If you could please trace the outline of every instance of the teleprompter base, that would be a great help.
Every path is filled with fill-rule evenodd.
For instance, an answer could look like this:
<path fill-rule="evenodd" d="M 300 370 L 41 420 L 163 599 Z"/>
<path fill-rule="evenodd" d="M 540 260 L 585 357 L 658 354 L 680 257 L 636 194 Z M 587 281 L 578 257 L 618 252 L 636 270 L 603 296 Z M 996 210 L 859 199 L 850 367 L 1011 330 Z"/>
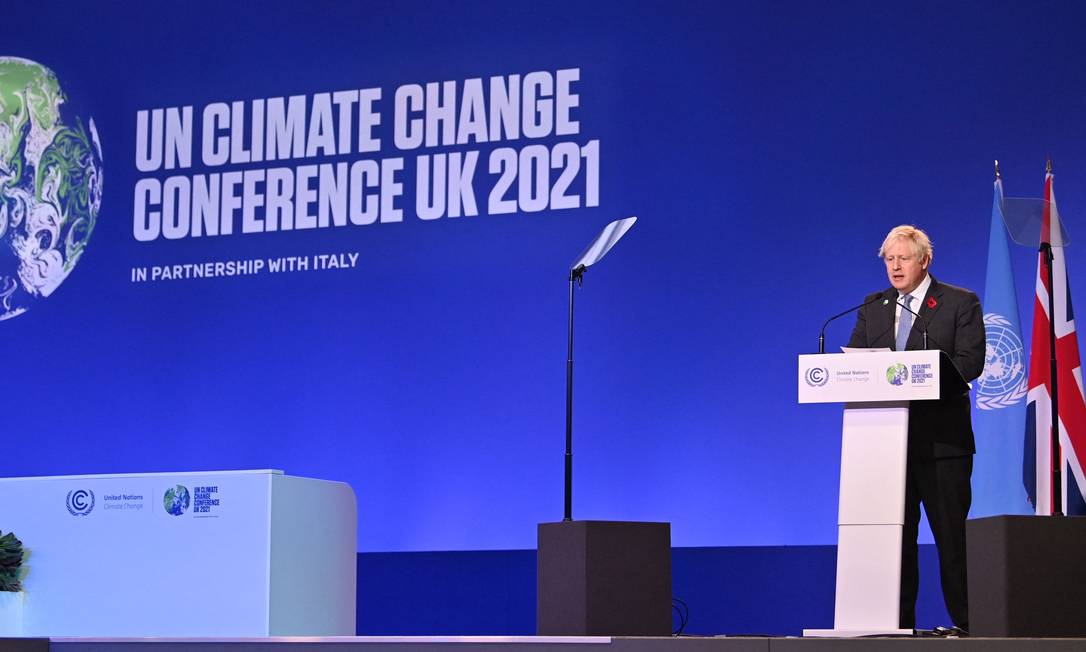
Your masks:
<path fill-rule="evenodd" d="M 1086 517 L 998 516 L 967 521 L 968 582 L 970 629 L 973 636 L 1012 637 L 1086 637 L 1086 531 Z"/>
<path fill-rule="evenodd" d="M 670 636 L 672 623 L 670 523 L 599 521 L 565 521 L 538 525 L 537 597 L 537 633 L 541 635 Z"/>

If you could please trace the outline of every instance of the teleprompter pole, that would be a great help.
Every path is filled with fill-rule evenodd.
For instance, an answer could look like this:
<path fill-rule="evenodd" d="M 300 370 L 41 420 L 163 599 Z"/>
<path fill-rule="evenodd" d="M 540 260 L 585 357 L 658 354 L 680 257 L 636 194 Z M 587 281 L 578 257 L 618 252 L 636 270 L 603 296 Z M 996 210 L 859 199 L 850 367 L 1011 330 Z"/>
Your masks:
<path fill-rule="evenodd" d="M 636 215 L 627 218 L 616 220 L 606 225 L 587 248 L 582 253 L 570 269 L 569 278 L 568 350 L 567 361 L 566 418 L 566 444 L 564 462 L 564 521 L 572 521 L 572 487 L 573 461 L 572 457 L 573 405 L 573 356 L 574 334 L 574 303 L 575 285 L 580 286 L 583 281 L 583 275 L 588 267 L 599 262 L 633 225 L 637 219 Z"/>
<path fill-rule="evenodd" d="M 564 463 L 564 521 L 572 521 L 572 423 L 573 377 L 574 313 L 574 303 L 575 283 L 581 283 L 586 266 L 580 265 L 570 271 L 569 284 L 568 344 L 567 365 L 566 414 L 566 437 Z"/>
<path fill-rule="evenodd" d="M 1062 457 L 1060 453 L 1059 427 L 1057 359 L 1056 352 L 1057 341 L 1055 325 L 1056 319 L 1054 308 L 1054 258 L 1050 242 L 1041 242 L 1040 252 L 1044 259 L 1048 278 L 1047 289 L 1049 325 L 1051 412 L 1050 449 L 1050 465 L 1052 476 L 1052 516 L 1063 516 L 1062 493 Z"/>

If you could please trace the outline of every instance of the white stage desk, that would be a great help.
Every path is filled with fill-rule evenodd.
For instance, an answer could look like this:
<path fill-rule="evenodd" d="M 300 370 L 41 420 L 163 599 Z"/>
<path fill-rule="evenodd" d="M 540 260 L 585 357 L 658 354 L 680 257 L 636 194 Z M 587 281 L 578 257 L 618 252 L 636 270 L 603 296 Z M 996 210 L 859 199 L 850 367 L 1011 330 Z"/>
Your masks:
<path fill-rule="evenodd" d="M 0 479 L 0 530 L 17 534 L 27 551 L 22 636 L 222 636 L 355 635 L 357 500 L 347 484 L 282 475 L 282 471 L 256 470 L 197 473 L 95 475 Z"/>

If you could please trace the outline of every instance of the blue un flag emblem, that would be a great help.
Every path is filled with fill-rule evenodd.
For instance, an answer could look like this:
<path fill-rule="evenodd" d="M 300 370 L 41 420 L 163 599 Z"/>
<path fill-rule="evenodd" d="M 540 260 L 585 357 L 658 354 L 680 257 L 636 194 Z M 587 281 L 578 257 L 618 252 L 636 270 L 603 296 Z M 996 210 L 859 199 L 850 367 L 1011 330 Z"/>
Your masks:
<path fill-rule="evenodd" d="M 977 382 L 976 406 L 980 409 L 989 410 L 1007 407 L 1020 402 L 1026 395 L 1028 388 L 1028 381 L 1024 360 L 1024 349 L 1022 341 L 1006 318 L 996 313 L 989 313 L 984 316 L 986 335 L 986 347 L 984 368 Z"/>

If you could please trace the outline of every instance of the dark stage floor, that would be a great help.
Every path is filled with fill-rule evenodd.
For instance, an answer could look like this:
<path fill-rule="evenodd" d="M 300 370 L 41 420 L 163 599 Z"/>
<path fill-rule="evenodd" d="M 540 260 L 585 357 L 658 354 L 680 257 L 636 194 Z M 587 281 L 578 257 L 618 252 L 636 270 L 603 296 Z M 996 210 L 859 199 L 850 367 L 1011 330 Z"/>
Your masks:
<path fill-rule="evenodd" d="M 0 652 L 385 652 L 756 652 L 833 652 L 938 650 L 944 652 L 993 650 L 999 652 L 1065 652 L 1086 650 L 1086 639 L 903 638 L 828 639 L 777 637 L 772 638 L 734 637 L 631 638 L 623 637 L 512 637 L 478 636 L 457 637 L 442 636 L 438 637 L 301 637 L 265 638 L 94 638 L 0 639 Z"/>

